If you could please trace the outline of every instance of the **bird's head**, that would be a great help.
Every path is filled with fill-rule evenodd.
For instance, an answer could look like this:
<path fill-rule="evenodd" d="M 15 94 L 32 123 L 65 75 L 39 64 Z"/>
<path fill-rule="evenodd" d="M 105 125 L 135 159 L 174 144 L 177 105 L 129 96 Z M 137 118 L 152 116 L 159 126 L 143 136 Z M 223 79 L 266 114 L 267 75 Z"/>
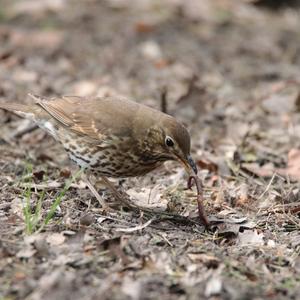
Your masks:
<path fill-rule="evenodd" d="M 180 162 L 184 167 L 189 175 L 197 174 L 197 168 L 195 163 L 190 154 L 190 150 L 191 146 L 190 136 L 186 128 L 174 118 L 169 116 L 167 116 L 161 120 L 156 125 L 149 129 L 146 143 L 153 146 L 150 148 L 153 155 L 157 158 L 161 160 L 176 160 Z"/>

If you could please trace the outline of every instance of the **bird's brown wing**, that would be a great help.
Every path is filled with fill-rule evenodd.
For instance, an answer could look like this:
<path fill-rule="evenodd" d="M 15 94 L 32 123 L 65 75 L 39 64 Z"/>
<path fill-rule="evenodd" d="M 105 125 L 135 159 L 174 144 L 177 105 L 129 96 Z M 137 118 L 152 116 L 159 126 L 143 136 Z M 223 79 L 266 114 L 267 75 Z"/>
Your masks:
<path fill-rule="evenodd" d="M 36 95 L 28 94 L 37 102 L 35 103 L 39 105 L 55 119 L 67 127 L 72 127 L 70 126 L 74 125 L 74 120 L 71 115 L 68 114 L 65 108 L 66 104 L 67 104 L 65 100 L 62 98 L 58 98 L 46 99 Z M 75 103 L 77 102 L 73 101 L 69 104 L 77 104 Z M 72 99 L 71 97 L 70 100 Z"/>
<path fill-rule="evenodd" d="M 73 96 L 66 96 L 59 98 L 47 99 L 31 95 L 35 99 L 36 103 L 42 107 L 47 112 L 57 121 L 71 130 L 79 134 L 85 135 L 93 139 L 100 140 L 104 135 L 111 134 L 120 136 L 129 136 L 135 116 L 138 112 L 139 105 L 131 101 L 125 102 L 121 100 L 105 98 L 88 98 Z"/>

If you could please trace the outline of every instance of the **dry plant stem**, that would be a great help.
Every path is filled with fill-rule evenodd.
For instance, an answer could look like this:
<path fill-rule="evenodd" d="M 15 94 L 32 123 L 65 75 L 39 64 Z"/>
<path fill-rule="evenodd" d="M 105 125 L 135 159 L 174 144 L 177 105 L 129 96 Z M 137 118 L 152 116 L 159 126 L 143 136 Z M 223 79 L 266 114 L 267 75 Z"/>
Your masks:
<path fill-rule="evenodd" d="M 202 223 L 207 227 L 209 227 L 210 224 L 206 215 L 205 210 L 203 204 L 203 192 L 202 185 L 201 181 L 198 176 L 194 175 L 191 175 L 188 180 L 188 188 L 191 189 L 194 180 L 197 190 L 197 200 L 199 217 Z"/>
<path fill-rule="evenodd" d="M 115 229 L 115 231 L 120 232 L 128 233 L 132 233 L 138 231 L 140 231 L 149 226 L 154 220 L 155 219 L 151 219 L 149 220 L 145 223 L 134 227 L 124 228 L 119 228 Z"/>

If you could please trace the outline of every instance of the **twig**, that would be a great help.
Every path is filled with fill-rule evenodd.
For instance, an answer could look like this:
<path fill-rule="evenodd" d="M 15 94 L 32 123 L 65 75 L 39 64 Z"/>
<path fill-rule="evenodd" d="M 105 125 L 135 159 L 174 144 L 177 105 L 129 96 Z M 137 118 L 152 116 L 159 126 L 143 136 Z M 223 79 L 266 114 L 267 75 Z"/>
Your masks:
<path fill-rule="evenodd" d="M 267 193 L 271 186 L 276 176 L 276 174 L 275 172 L 272 176 L 272 177 L 269 182 L 267 186 L 263 192 L 257 199 L 257 200 L 261 200 L 266 193 Z"/>
<path fill-rule="evenodd" d="M 131 233 L 137 231 L 139 231 L 149 226 L 155 219 L 156 218 L 153 218 L 149 220 L 145 223 L 144 224 L 133 227 L 125 228 L 118 228 L 114 230 L 118 232 Z"/>
<path fill-rule="evenodd" d="M 11 138 L 20 138 L 25 135 L 25 134 L 30 133 L 37 129 L 38 127 L 37 125 L 31 122 L 31 123 L 26 126 L 25 128 L 21 128 L 16 131 L 12 136 L 9 137 Z"/>
<path fill-rule="evenodd" d="M 273 211 L 279 213 L 283 213 L 287 212 L 294 213 L 299 213 L 300 211 L 300 206 L 299 202 L 293 202 L 295 203 L 281 204 L 277 205 L 273 207 Z"/>
<path fill-rule="evenodd" d="M 166 242 L 170 247 L 174 247 L 174 243 L 173 245 L 167 238 L 164 233 L 162 233 L 158 232 L 159 236 L 161 236 Z"/>
<path fill-rule="evenodd" d="M 161 94 L 161 111 L 167 114 L 168 112 L 167 97 L 167 89 L 165 85 L 162 89 Z"/>

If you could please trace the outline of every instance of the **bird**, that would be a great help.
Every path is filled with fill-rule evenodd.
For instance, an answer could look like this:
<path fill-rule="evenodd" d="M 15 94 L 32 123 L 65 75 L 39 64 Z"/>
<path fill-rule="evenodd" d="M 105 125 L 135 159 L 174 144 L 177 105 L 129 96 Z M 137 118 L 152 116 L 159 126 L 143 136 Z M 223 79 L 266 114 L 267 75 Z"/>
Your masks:
<path fill-rule="evenodd" d="M 50 98 L 29 94 L 33 101 L 32 104 L 11 103 L 6 101 L 0 103 L 0 108 L 10 111 L 33 121 L 41 128 L 45 130 L 57 141 L 62 145 L 71 160 L 90 174 L 101 178 L 108 187 L 121 198 L 117 190 L 107 178 L 122 178 L 143 176 L 160 166 L 166 161 L 175 160 L 182 164 L 189 175 L 196 176 L 197 172 L 196 164 L 191 156 L 191 140 L 189 130 L 172 116 L 142 104 L 124 98 L 110 97 L 95 97 L 65 96 Z M 88 186 L 103 207 L 107 207 L 107 205 L 87 178 Z"/>

